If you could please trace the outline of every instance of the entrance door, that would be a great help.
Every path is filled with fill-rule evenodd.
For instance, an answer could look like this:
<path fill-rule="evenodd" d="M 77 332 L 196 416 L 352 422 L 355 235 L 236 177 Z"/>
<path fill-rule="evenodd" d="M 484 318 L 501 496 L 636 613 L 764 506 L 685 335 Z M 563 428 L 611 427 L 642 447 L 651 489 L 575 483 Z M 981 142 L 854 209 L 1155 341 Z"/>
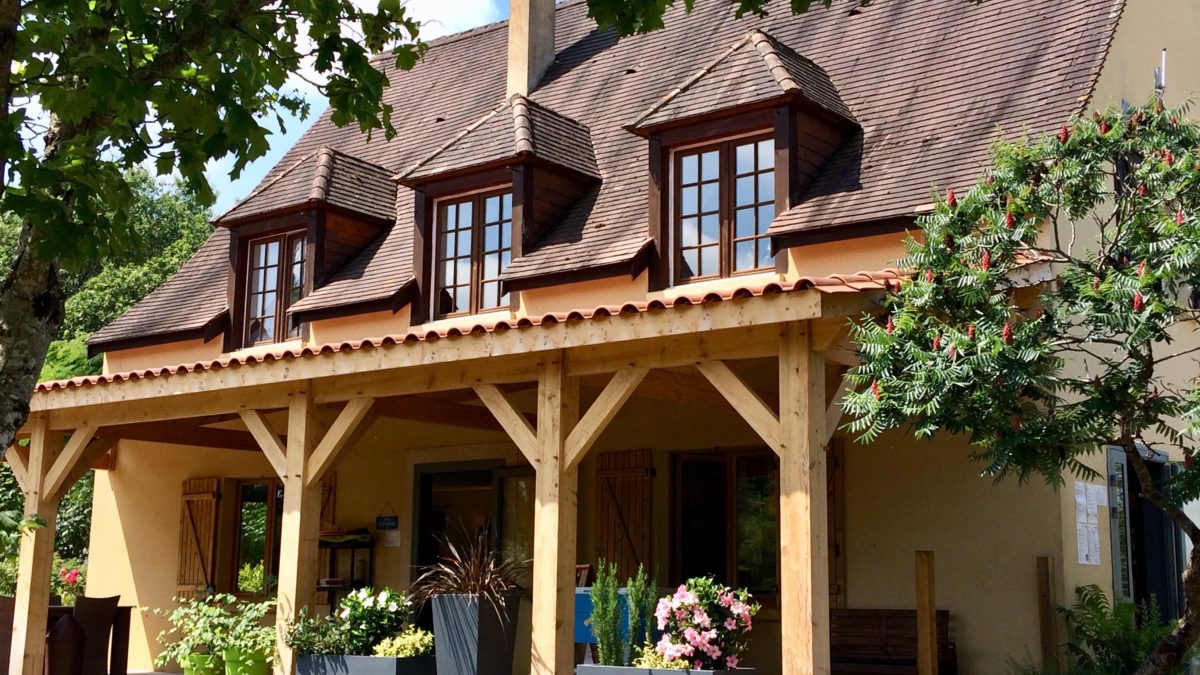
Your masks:
<path fill-rule="evenodd" d="M 1183 601 L 1180 577 L 1183 561 L 1182 539 L 1178 529 L 1165 515 L 1142 497 L 1142 487 L 1136 475 L 1128 465 L 1124 451 L 1118 448 L 1108 448 L 1110 502 L 1112 506 L 1110 515 L 1115 599 L 1127 602 L 1146 602 L 1154 597 L 1164 620 L 1181 617 Z M 1152 481 L 1161 486 L 1178 469 L 1163 454 L 1144 451 Z"/>
<path fill-rule="evenodd" d="M 417 497 L 415 551 L 414 560 L 418 566 L 431 565 L 449 554 L 448 541 L 458 545 L 482 532 L 490 532 L 495 504 L 494 472 L 499 466 L 498 462 L 481 463 L 457 463 L 421 466 L 416 468 L 416 493 Z"/>

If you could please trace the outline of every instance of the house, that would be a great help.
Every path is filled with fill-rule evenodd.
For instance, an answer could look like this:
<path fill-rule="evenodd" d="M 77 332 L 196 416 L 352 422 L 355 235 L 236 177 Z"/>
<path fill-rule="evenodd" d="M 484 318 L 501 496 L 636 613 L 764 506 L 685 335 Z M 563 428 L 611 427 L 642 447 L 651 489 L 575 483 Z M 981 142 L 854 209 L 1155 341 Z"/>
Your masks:
<path fill-rule="evenodd" d="M 1111 480 L 1112 516 L 1079 530 L 1074 491 L 983 480 L 959 437 L 918 443 L 899 431 L 863 446 L 839 429 L 842 374 L 857 358 L 844 329 L 903 274 L 892 268 L 915 216 L 930 208 L 932 187 L 967 189 L 983 168 L 996 135 L 1056 130 L 1070 115 L 1148 95 L 1165 46 L 1174 65 L 1167 100 L 1179 102 L 1195 91 L 1200 8 L 1185 0 L 986 0 L 894 0 L 792 16 L 782 4 L 765 16 L 736 17 L 725 0 L 699 0 L 693 13 L 671 8 L 663 31 L 623 39 L 595 27 L 582 0 L 512 0 L 512 20 L 435 41 L 415 70 L 388 73 L 398 135 L 390 142 L 320 119 L 247 198 L 216 220 L 216 232 L 178 275 L 90 339 L 106 374 L 38 386 L 24 434 L 31 442 L 6 453 L 46 526 L 23 539 L 11 673 L 39 674 L 56 499 L 75 474 L 97 466 L 88 593 L 151 608 L 202 589 L 258 593 L 238 575 L 245 568 L 274 578 L 281 620 L 336 597 L 340 578 L 403 589 L 454 528 L 493 527 L 506 553 L 533 560 L 532 600 L 523 609 L 517 672 L 571 673 L 575 565 L 614 560 L 624 575 L 643 563 L 667 586 L 702 572 L 753 590 L 762 603 L 749 660 L 764 673 L 829 673 L 838 636 L 831 636 L 831 610 L 916 608 L 915 551 L 933 552 L 936 594 L 919 600 L 945 610 L 963 673 L 1005 673 L 1011 661 L 1050 659 L 1066 637 L 1053 609 L 1083 583 L 1098 583 L 1120 598 L 1169 597 L 1176 558 L 1144 554 L 1154 519 L 1140 510 L 1135 487 L 1100 454 L 1089 461 Z M 372 540 L 363 562 L 330 570 L 321 531 L 367 528 Z M 134 619 L 131 662 L 150 669 L 160 619 L 144 613 Z"/>

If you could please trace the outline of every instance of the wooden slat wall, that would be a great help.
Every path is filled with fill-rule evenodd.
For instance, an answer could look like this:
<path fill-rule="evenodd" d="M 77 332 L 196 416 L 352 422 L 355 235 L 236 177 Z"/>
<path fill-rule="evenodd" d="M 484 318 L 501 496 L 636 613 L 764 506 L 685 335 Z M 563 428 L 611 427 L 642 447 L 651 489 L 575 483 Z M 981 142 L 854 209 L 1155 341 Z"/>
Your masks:
<path fill-rule="evenodd" d="M 635 574 L 640 562 L 649 574 L 654 574 L 651 553 L 652 522 L 651 517 L 652 493 L 652 458 L 649 449 L 599 455 L 597 475 L 596 547 L 597 558 L 616 564 L 619 583 Z"/>
<path fill-rule="evenodd" d="M 177 577 L 177 596 L 182 597 L 191 597 L 212 587 L 215 579 L 215 565 L 219 479 L 215 478 L 185 480 L 183 487 L 179 551 L 179 565 Z"/>

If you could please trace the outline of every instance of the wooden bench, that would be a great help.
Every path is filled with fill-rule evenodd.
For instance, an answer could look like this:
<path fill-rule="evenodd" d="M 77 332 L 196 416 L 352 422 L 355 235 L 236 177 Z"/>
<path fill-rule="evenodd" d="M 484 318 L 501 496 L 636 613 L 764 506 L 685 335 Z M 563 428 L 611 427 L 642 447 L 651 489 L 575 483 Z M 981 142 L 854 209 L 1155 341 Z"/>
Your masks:
<path fill-rule="evenodd" d="M 840 609 L 832 609 L 830 626 L 832 671 L 841 675 L 904 674 L 916 674 L 917 640 L 916 610 Z M 957 675 L 956 645 L 949 640 L 949 611 L 939 610 L 936 614 L 938 669 L 939 675 Z"/>

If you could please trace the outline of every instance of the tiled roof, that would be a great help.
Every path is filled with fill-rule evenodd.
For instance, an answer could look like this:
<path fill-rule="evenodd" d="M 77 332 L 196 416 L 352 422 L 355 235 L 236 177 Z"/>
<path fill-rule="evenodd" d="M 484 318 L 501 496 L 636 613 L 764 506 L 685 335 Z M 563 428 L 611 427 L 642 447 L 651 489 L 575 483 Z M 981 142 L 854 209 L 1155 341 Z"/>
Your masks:
<path fill-rule="evenodd" d="M 908 0 L 874 3 L 848 13 L 835 7 L 793 16 L 783 5 L 767 16 L 737 18 L 728 0 L 698 0 L 690 14 L 677 2 L 667 12 L 665 29 L 623 39 L 594 27 L 585 0 L 568 0 L 557 7 L 556 59 L 532 96 L 541 105 L 588 128 L 602 183 L 512 264 L 506 276 L 511 280 L 625 265 L 647 244 L 647 142 L 624 127 L 754 28 L 760 29 L 789 73 L 804 71 L 791 54 L 818 65 L 862 131 L 836 152 L 808 188 L 802 203 L 775 221 L 774 234 L 821 231 L 911 215 L 930 200 L 930 188 L 968 188 L 986 164 L 998 128 L 1008 133 L 1052 131 L 1088 102 L 1124 1 L 1107 0 L 1049 3 L 1039 0 L 992 0 L 978 5 L 957 0 Z M 336 126 L 327 111 L 269 173 L 263 184 L 273 182 L 298 162 L 326 145 L 396 173 L 413 166 L 494 110 L 505 95 L 507 26 L 499 23 L 433 42 L 422 61 L 411 71 L 396 71 L 385 56 L 379 62 L 390 82 L 383 101 L 395 109 L 396 138 L 368 137 L 354 125 Z M 312 297 L 306 306 L 368 302 L 388 297 L 411 278 L 413 199 L 407 187 L 397 190 L 396 221 L 407 226 L 393 227 Z M 137 308 L 147 332 L 164 331 L 161 302 L 148 300 Z M 206 258 L 225 274 L 225 259 Z M 806 96 L 824 96 L 815 86 Z"/>
<path fill-rule="evenodd" d="M 631 128 L 649 128 L 711 113 L 790 96 L 798 96 L 853 124 L 855 118 L 840 97 L 828 74 L 815 63 L 798 54 L 761 30 L 753 29 L 743 36 L 715 60 L 674 89 L 631 124 Z"/>
<path fill-rule="evenodd" d="M 135 380 L 233 367 L 264 362 L 322 356 L 361 349 L 398 347 L 403 345 L 447 338 L 497 333 L 607 317 L 637 314 L 680 307 L 714 303 L 815 289 L 823 293 L 835 294 L 885 290 L 899 285 L 905 277 L 900 271 L 893 269 L 823 277 L 808 277 L 786 284 L 773 282 L 758 286 L 747 286 L 719 292 L 714 291 L 680 296 L 671 299 L 633 302 L 516 319 L 446 326 L 434 331 L 397 335 L 299 348 L 283 347 L 276 351 L 173 366 L 75 378 L 38 384 L 36 391 L 44 392 L 117 383 L 128 380 Z"/>
<path fill-rule="evenodd" d="M 600 178 L 590 133 L 587 127 L 519 95 L 515 95 L 465 129 L 446 144 L 399 175 L 396 179 L 406 183 L 528 156 L 537 158 L 574 171 L 587 177 Z"/>
<path fill-rule="evenodd" d="M 187 263 L 170 279 L 157 288 L 127 312 L 92 335 L 86 342 L 94 348 L 106 344 L 158 335 L 183 333 L 202 330 L 226 311 L 227 293 L 228 257 L 230 230 L 218 227 Z"/>
<path fill-rule="evenodd" d="M 394 219 L 396 188 L 389 178 L 389 172 L 382 167 L 358 159 L 327 146 L 322 147 L 292 162 L 283 170 L 264 182 L 247 197 L 220 216 L 215 222 L 225 225 L 291 208 L 320 204 L 325 204 L 389 222 Z"/>

